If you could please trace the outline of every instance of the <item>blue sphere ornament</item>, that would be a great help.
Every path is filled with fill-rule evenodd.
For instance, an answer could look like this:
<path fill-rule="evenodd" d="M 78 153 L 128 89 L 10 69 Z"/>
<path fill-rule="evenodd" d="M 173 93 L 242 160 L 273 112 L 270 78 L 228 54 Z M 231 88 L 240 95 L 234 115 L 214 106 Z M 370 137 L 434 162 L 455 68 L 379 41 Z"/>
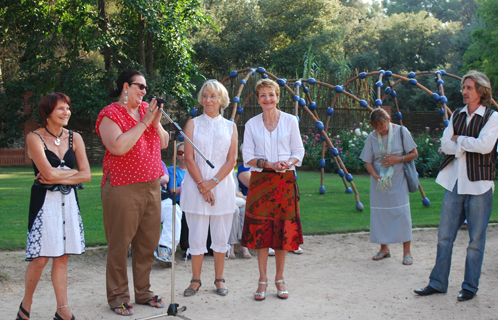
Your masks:
<path fill-rule="evenodd" d="M 445 112 L 445 110 L 443 109 L 439 109 L 438 112 L 440 116 L 444 116 Z"/>
<path fill-rule="evenodd" d="M 410 79 L 409 82 L 410 84 L 415 85 L 419 82 L 415 79 Z"/>
<path fill-rule="evenodd" d="M 184 140 L 184 136 L 181 134 L 179 134 L 178 139 L 178 141 L 183 142 Z"/>
<path fill-rule="evenodd" d="M 375 106 L 382 106 L 383 104 L 381 99 L 376 99 L 374 103 Z"/>
<path fill-rule="evenodd" d="M 238 106 L 237 111 L 236 113 L 240 115 L 243 114 L 244 110 L 244 108 L 243 107 L 239 107 Z"/>
<path fill-rule="evenodd" d="M 240 84 L 245 85 L 247 84 L 246 80 L 244 79 L 243 78 L 240 82 Z"/>
<path fill-rule="evenodd" d="M 392 91 L 391 87 L 387 87 L 385 90 L 385 94 L 388 95 L 392 92 Z"/>
<path fill-rule="evenodd" d="M 316 81 L 314 78 L 310 78 L 307 80 L 308 84 L 313 85 L 317 82 Z"/>
<path fill-rule="evenodd" d="M 449 126 L 449 120 L 445 119 L 447 120 L 444 120 L 444 126 L 447 127 Z"/>
<path fill-rule="evenodd" d="M 438 79 L 437 75 L 435 78 L 434 76 L 434 80 L 437 84 Z"/>
<path fill-rule="evenodd" d="M 261 74 L 262 74 L 266 71 L 265 68 L 261 67 L 258 67 L 256 71 Z"/>
<path fill-rule="evenodd" d="M 256 71 L 255 69 L 250 69 L 250 72 L 254 75 Z"/>
<path fill-rule="evenodd" d="M 337 148 L 332 148 L 331 151 L 334 156 L 338 156 L 339 154 L 339 152 Z"/>
<path fill-rule="evenodd" d="M 361 107 L 365 108 L 369 105 L 368 104 L 365 100 L 361 99 L 360 102 L 359 101 Z"/>
<path fill-rule="evenodd" d="M 445 96 L 441 96 L 440 98 L 440 102 L 443 104 L 446 104 L 448 101 L 446 97 Z"/>
<path fill-rule="evenodd" d="M 334 109 L 332 107 L 328 107 L 326 112 L 328 116 L 332 116 L 334 113 Z"/>
<path fill-rule="evenodd" d="M 342 93 L 343 89 L 343 87 L 339 85 L 336 85 L 334 88 L 334 90 L 338 93 Z"/>
<path fill-rule="evenodd" d="M 409 73 L 408 73 L 407 77 L 410 78 L 415 78 L 416 75 L 415 72 L 411 72 Z"/>
<path fill-rule="evenodd" d="M 390 78 L 392 76 L 392 72 L 389 70 L 388 69 L 385 73 L 385 77 L 388 78 Z"/>
<path fill-rule="evenodd" d="M 440 97 L 439 94 L 435 93 L 434 94 L 433 92 L 432 97 L 436 102 L 439 101 Z"/>
<path fill-rule="evenodd" d="M 298 102 L 300 107 L 304 107 L 306 105 L 306 101 L 302 98 L 299 98 Z"/>
<path fill-rule="evenodd" d="M 324 135 L 322 135 L 320 136 L 322 141 L 326 141 L 326 139 Z"/>
<path fill-rule="evenodd" d="M 231 79 L 232 78 L 236 78 L 238 76 L 238 72 L 235 70 L 233 71 L 231 71 L 229 75 Z"/>
<path fill-rule="evenodd" d="M 324 168 L 326 164 L 326 163 L 325 159 L 321 159 L 320 158 L 319 163 L 320 168 Z"/>
<path fill-rule="evenodd" d="M 280 86 L 285 86 L 286 84 L 286 80 L 284 79 L 278 79 L 277 82 Z"/>
<path fill-rule="evenodd" d="M 189 113 L 190 116 L 195 117 L 197 115 L 198 109 L 194 107 L 194 108 L 191 109 Z"/>
<path fill-rule="evenodd" d="M 447 73 L 445 70 L 440 70 L 442 76 L 445 76 Z"/>
<path fill-rule="evenodd" d="M 364 210 L 364 206 L 361 202 L 357 202 L 356 205 L 356 210 L 361 212 L 362 211 Z"/>
<path fill-rule="evenodd" d="M 347 187 L 345 190 L 346 193 L 351 194 L 353 193 L 353 191 L 351 187 Z"/>
<path fill-rule="evenodd" d="M 303 86 L 303 91 L 304 93 L 308 93 L 309 92 L 309 88 L 305 86 L 304 88 Z"/>
<path fill-rule="evenodd" d="M 440 74 L 439 75 L 442 73 L 440 71 L 436 71 L 435 74 L 436 75 Z M 436 76 L 436 78 L 437 78 L 437 77 Z"/>
<path fill-rule="evenodd" d="M 299 87 L 303 85 L 302 84 L 300 81 L 296 81 L 294 84 L 295 87 Z"/>
<path fill-rule="evenodd" d="M 338 172 L 338 174 L 341 178 L 345 176 L 345 174 L 343 170 L 344 169 L 339 169 Z"/>
<path fill-rule="evenodd" d="M 360 78 L 358 79 L 365 79 L 367 77 L 367 73 L 365 72 L 360 72 L 358 77 Z"/>
<path fill-rule="evenodd" d="M 324 186 L 320 186 L 319 191 L 320 194 L 325 194 L 326 190 Z"/>
<path fill-rule="evenodd" d="M 440 80 L 437 80 L 437 85 L 444 85 L 444 81 L 442 79 L 438 79 Z"/>
<path fill-rule="evenodd" d="M 231 100 L 235 103 L 240 103 L 240 98 L 237 96 L 236 96 Z"/>
<path fill-rule="evenodd" d="M 268 79 L 268 75 L 266 73 L 262 75 L 262 79 Z"/>
<path fill-rule="evenodd" d="M 384 70 L 380 70 L 379 73 L 379 74 L 383 74 L 384 76 L 385 71 Z"/>
<path fill-rule="evenodd" d="M 425 207 L 429 207 L 430 205 L 430 200 L 428 198 L 424 198 L 422 201 L 422 203 Z"/>
<path fill-rule="evenodd" d="M 300 123 L 300 117 L 298 116 L 294 116 L 297 118 L 298 124 Z"/>
<path fill-rule="evenodd" d="M 321 121 L 317 121 L 315 124 L 315 126 L 319 131 L 324 130 L 324 125 Z"/>
<path fill-rule="evenodd" d="M 353 176 L 349 173 L 345 175 L 346 180 L 349 182 L 353 181 Z"/>
<path fill-rule="evenodd" d="M 382 88 L 383 87 L 383 83 L 381 81 L 377 81 L 375 84 L 375 87 L 379 87 Z"/>
<path fill-rule="evenodd" d="M 294 94 L 293 99 L 294 102 L 299 101 L 300 98 L 299 95 L 295 95 Z"/>
<path fill-rule="evenodd" d="M 396 112 L 397 119 L 401 120 L 402 118 L 402 114 L 403 113 L 399 112 L 397 114 Z"/>
<path fill-rule="evenodd" d="M 317 106 L 315 102 L 311 102 L 308 106 L 308 108 L 312 111 L 316 110 L 317 108 Z"/>
<path fill-rule="evenodd" d="M 397 94 L 395 90 L 393 90 L 390 95 L 394 98 L 398 97 L 397 96 Z"/>
<path fill-rule="evenodd" d="M 234 122 L 234 119 L 230 118 L 229 120 L 230 122 Z"/>

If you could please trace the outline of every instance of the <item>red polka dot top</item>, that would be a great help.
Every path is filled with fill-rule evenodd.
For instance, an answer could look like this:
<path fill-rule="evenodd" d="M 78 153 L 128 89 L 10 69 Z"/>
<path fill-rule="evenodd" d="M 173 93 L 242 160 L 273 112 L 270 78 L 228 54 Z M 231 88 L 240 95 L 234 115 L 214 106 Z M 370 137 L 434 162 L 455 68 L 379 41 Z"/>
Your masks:
<path fill-rule="evenodd" d="M 153 127 L 149 125 L 137 142 L 127 153 L 121 156 L 114 155 L 106 149 L 103 162 L 103 178 L 101 184 L 102 187 L 105 183 L 107 175 L 110 174 L 110 182 L 112 186 L 119 186 L 142 182 L 148 182 L 157 179 L 164 174 L 161 162 L 160 143 L 160 139 L 157 133 Z M 96 124 L 96 132 L 100 136 L 99 127 L 104 116 L 118 124 L 123 133 L 127 131 L 139 123 L 132 117 L 128 113 L 126 108 L 116 103 L 112 103 L 104 108 L 99 114 Z M 142 102 L 139 108 L 140 119 L 144 117 L 148 103 Z"/>

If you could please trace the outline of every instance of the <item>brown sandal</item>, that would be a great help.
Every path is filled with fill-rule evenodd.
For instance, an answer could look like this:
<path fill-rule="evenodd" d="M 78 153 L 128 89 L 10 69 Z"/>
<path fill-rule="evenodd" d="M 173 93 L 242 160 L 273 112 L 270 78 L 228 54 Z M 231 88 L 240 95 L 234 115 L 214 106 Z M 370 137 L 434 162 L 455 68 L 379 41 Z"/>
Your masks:
<path fill-rule="evenodd" d="M 188 297 L 191 296 L 195 295 L 198 290 L 199 292 L 199 290 L 202 285 L 201 280 L 196 280 L 194 279 L 189 282 L 191 283 L 199 283 L 199 287 L 197 289 L 189 288 L 185 289 L 184 294 L 184 296 Z"/>

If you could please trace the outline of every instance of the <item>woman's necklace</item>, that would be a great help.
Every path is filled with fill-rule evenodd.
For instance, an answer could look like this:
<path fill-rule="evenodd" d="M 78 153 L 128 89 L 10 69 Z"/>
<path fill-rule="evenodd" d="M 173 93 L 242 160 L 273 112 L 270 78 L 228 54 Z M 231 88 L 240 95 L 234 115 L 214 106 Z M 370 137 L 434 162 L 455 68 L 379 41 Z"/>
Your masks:
<path fill-rule="evenodd" d="M 276 128 L 276 124 L 273 123 L 277 122 L 278 124 L 279 115 L 277 115 L 277 116 L 273 121 L 269 122 L 265 121 L 264 116 L 263 117 L 264 124 L 265 123 L 269 125 L 274 129 Z"/>
<path fill-rule="evenodd" d="M 54 142 L 56 146 L 59 146 L 61 142 L 60 140 L 60 136 L 61 137 L 63 133 L 63 128 L 61 132 L 61 133 L 58 137 L 53 134 L 45 127 L 46 132 L 48 133 L 55 138 L 56 138 Z"/>

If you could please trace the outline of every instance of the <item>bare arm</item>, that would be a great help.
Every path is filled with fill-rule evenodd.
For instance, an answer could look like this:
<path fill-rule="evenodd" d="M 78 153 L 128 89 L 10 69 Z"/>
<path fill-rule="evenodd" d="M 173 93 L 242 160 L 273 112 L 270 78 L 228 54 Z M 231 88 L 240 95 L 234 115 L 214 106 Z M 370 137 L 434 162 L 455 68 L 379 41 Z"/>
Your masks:
<path fill-rule="evenodd" d="M 380 179 L 381 177 L 382 176 L 378 175 L 375 169 L 371 163 L 365 162 L 365 166 L 370 175 L 376 180 Z"/>
<path fill-rule="evenodd" d="M 71 175 L 66 177 L 62 177 L 55 179 L 48 180 L 41 172 L 37 177 L 39 178 L 41 183 L 48 184 L 57 184 L 72 185 L 85 182 L 91 182 L 91 172 L 90 167 L 86 153 L 86 150 L 84 142 L 81 136 L 77 133 L 73 133 L 73 149 L 75 154 L 77 166 L 76 174 Z M 68 171 L 70 170 L 59 169 L 57 170 L 64 171 Z"/>
<path fill-rule="evenodd" d="M 398 156 L 386 155 L 385 157 L 381 162 L 384 167 L 388 167 L 393 165 L 399 163 L 403 162 L 403 156 Z M 412 149 L 408 154 L 404 155 L 404 162 L 408 162 L 417 158 L 418 156 L 418 152 L 416 148 Z"/>
<path fill-rule="evenodd" d="M 53 168 L 46 157 L 43 143 L 39 137 L 34 133 L 29 133 L 26 138 L 26 142 L 28 150 L 28 154 L 40 172 L 39 175 L 42 175 L 45 179 L 52 180 L 58 180 L 63 179 L 69 177 L 78 173 L 78 170 L 73 169 L 69 170 Z M 38 176 L 35 178 L 38 179 Z"/>

